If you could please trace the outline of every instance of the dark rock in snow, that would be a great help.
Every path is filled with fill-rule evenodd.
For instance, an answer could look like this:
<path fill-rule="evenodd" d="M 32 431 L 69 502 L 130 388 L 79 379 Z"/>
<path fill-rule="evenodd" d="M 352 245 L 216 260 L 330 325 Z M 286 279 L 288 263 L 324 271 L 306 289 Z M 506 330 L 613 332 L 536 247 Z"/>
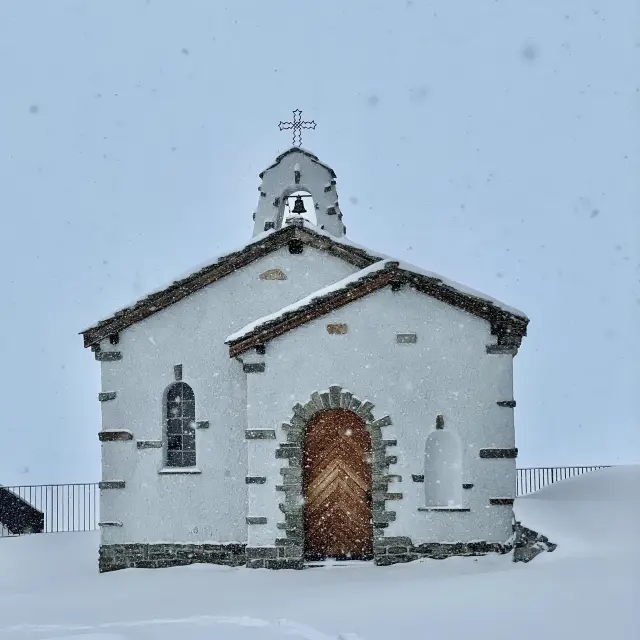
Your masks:
<path fill-rule="evenodd" d="M 545 551 L 552 552 L 557 548 L 557 544 L 550 542 L 547 537 L 533 530 L 523 526 L 521 523 L 516 521 L 514 527 L 515 536 L 513 562 L 529 562 L 541 553 Z"/>

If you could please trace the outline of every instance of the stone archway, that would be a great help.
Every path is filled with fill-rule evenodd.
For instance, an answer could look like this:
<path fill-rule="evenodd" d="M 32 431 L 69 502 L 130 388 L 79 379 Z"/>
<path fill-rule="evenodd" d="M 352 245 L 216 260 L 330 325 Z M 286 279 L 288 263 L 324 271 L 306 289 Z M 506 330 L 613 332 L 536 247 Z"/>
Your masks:
<path fill-rule="evenodd" d="M 280 444 L 276 451 L 276 458 L 286 461 L 280 472 L 283 483 L 276 488 L 284 495 L 279 507 L 285 519 L 277 524 L 278 529 L 284 532 L 284 536 L 275 539 L 279 557 L 289 559 L 288 567 L 294 564 L 303 567 L 305 543 L 303 481 L 303 449 L 307 427 L 318 413 L 331 409 L 344 409 L 352 412 L 362 419 L 371 441 L 371 508 L 373 531 L 374 556 L 377 542 L 384 537 L 384 531 L 395 518 L 395 512 L 386 510 L 386 502 L 402 494 L 389 492 L 389 482 L 395 479 L 389 474 L 389 465 L 397 462 L 396 456 L 387 455 L 387 448 L 395 446 L 397 441 L 383 439 L 382 429 L 392 423 L 389 415 L 376 419 L 374 415 L 374 404 L 368 401 L 362 401 L 350 392 L 335 384 L 326 392 L 313 393 L 309 401 L 303 405 L 299 403 L 293 407 L 293 415 L 289 423 L 284 423 L 282 427 L 287 436 L 287 442 Z"/>

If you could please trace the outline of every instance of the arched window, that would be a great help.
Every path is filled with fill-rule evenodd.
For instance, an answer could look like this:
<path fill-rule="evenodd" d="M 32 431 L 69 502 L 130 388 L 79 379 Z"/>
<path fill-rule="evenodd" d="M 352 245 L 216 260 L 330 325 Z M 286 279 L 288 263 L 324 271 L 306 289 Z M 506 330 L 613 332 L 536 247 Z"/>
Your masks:
<path fill-rule="evenodd" d="M 195 399 L 193 391 L 190 386 L 183 382 L 177 382 L 169 387 L 166 394 L 166 465 L 172 467 L 188 467 L 195 466 L 196 462 L 195 435 Z"/>
<path fill-rule="evenodd" d="M 432 432 L 427 439 L 425 449 L 424 477 L 425 485 L 425 507 L 462 507 L 462 455 L 460 439 L 455 432 L 439 429 Z"/>

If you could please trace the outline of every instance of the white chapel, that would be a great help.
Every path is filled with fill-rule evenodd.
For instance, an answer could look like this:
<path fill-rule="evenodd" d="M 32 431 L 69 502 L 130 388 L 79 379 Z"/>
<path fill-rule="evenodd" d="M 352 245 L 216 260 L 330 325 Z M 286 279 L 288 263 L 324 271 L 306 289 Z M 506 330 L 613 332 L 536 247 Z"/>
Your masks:
<path fill-rule="evenodd" d="M 130 567 L 162 567 L 201 562 L 262 568 L 303 568 L 326 559 L 370 559 L 380 566 L 427 557 L 506 553 L 514 547 L 513 505 L 516 487 L 513 364 L 529 321 L 522 312 L 452 281 L 347 240 L 334 171 L 308 151 L 294 145 L 262 172 L 252 237 L 247 244 L 82 332 L 101 369 L 101 402 L 100 572 Z"/>

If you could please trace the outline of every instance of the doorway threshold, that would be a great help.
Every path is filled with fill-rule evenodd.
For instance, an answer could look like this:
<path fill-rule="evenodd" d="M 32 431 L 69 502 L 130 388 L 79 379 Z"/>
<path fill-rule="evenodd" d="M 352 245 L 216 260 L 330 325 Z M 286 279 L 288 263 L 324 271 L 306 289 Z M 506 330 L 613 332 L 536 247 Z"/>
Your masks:
<path fill-rule="evenodd" d="M 309 561 L 305 561 L 304 566 L 305 569 L 312 568 L 336 569 L 355 568 L 367 566 L 374 564 L 373 560 L 343 560 L 325 559 L 327 560 Z"/>

